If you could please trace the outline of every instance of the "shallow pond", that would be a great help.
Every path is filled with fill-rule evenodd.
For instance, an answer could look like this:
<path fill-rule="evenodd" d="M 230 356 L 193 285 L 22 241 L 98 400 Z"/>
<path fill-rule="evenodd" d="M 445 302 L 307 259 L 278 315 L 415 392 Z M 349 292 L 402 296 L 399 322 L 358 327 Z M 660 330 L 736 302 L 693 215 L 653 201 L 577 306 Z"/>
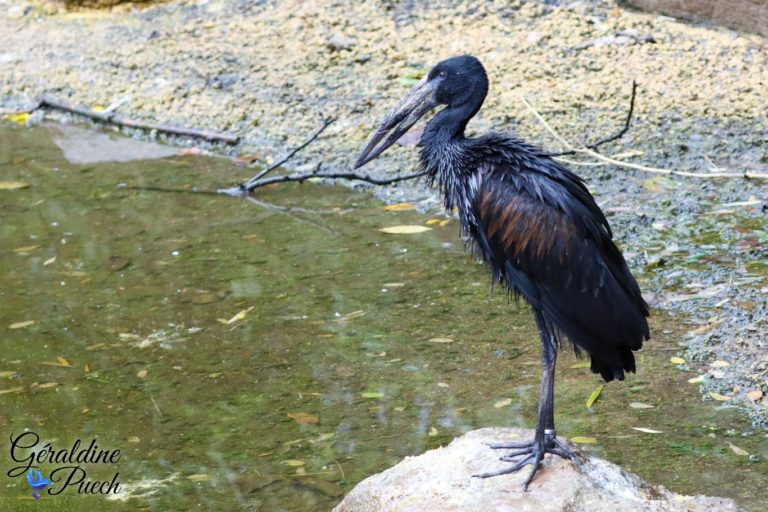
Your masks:
<path fill-rule="evenodd" d="M 367 194 L 312 184 L 282 186 L 258 192 L 258 199 L 290 210 L 267 209 L 247 201 L 211 195 L 177 194 L 117 188 L 119 182 L 145 186 L 218 188 L 246 179 L 250 172 L 225 160 L 186 156 L 121 163 L 69 164 L 51 141 L 51 129 L 0 125 L 0 182 L 25 181 L 30 188 L 0 191 L 0 435 L 3 457 L 0 511 L 29 510 L 36 506 L 24 475 L 11 479 L 5 473 L 22 464 L 9 459 L 10 440 L 27 430 L 59 450 L 95 439 L 99 448 L 122 451 L 117 462 L 84 464 L 88 479 L 105 481 L 117 474 L 122 490 L 117 496 L 79 494 L 75 485 L 41 499 L 56 502 L 56 510 L 253 510 L 286 511 L 329 510 L 356 482 L 409 456 L 445 444 L 468 430 L 489 426 L 533 426 L 538 393 L 539 343 L 530 313 L 496 290 L 490 294 L 486 270 L 463 253 L 455 221 L 431 223 L 432 230 L 418 235 L 387 235 L 379 228 L 446 218 L 409 211 L 387 211 Z M 703 402 L 688 373 L 668 362 L 676 353 L 681 320 L 657 313 L 653 322 L 654 338 L 639 355 L 639 371 L 624 383 L 607 385 L 593 408 L 584 403 L 600 382 L 566 350 L 560 358 L 556 392 L 558 434 L 595 438 L 584 448 L 675 491 L 734 497 L 749 510 L 765 510 L 768 448 L 765 433 L 750 431 L 748 422 L 734 410 Z M 41 463 L 44 478 L 64 464 Z M 663 432 L 651 434 L 633 430 L 634 426 Z M 637 402 L 654 406 L 644 410 L 629 406 Z"/>

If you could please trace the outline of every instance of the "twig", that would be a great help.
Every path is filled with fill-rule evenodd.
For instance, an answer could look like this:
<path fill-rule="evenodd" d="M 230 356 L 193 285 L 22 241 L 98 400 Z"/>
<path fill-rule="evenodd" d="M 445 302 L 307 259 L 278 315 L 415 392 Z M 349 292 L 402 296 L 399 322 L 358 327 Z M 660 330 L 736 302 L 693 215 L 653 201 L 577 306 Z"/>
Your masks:
<path fill-rule="evenodd" d="M 636 96 L 637 82 L 633 79 L 629 108 L 624 125 L 618 132 L 611 136 L 607 137 L 585 147 L 596 151 L 599 146 L 606 143 L 611 142 L 620 138 L 629 130 L 631 122 L 633 116 L 635 100 Z M 549 156 L 552 157 L 563 156 L 577 153 L 578 152 L 572 149 L 567 151 L 556 153 L 550 153 Z"/>
<path fill-rule="evenodd" d="M 211 141 L 217 141 L 224 142 L 228 144 L 236 144 L 240 141 L 238 136 L 227 132 L 220 132 L 199 130 L 195 129 L 171 127 L 171 126 L 139 122 L 121 117 L 111 112 L 98 112 L 82 107 L 70 105 L 48 96 L 44 95 L 40 101 L 39 107 L 48 107 L 87 117 L 94 120 L 118 126 L 148 130 L 154 130 L 165 133 L 200 138 Z"/>
<path fill-rule="evenodd" d="M 586 147 L 576 147 L 571 143 L 567 141 L 553 129 L 535 108 L 524 97 L 520 99 L 549 133 L 575 154 L 581 154 L 590 156 L 597 160 L 620 167 L 629 168 L 651 173 L 700 178 L 735 178 L 758 179 L 768 179 L 768 174 L 747 172 L 741 173 L 716 172 L 704 173 L 699 173 L 682 171 L 653 167 L 622 161 L 606 156 Z"/>
<path fill-rule="evenodd" d="M 285 157 L 274 163 L 240 186 L 245 192 L 249 192 L 253 190 L 252 185 L 256 183 L 267 174 L 284 164 L 299 152 L 311 143 L 331 124 L 336 120 L 332 118 L 324 120 L 323 125 L 318 129 L 303 143 L 289 152 Z"/>
<path fill-rule="evenodd" d="M 308 173 L 298 173 L 294 174 L 277 176 L 260 180 L 251 184 L 248 191 L 271 184 L 289 182 L 296 182 L 301 183 L 307 180 L 315 178 L 356 180 L 378 185 L 387 185 L 398 182 L 414 179 L 422 176 L 426 173 L 421 172 L 405 175 L 399 175 L 392 178 L 376 178 L 366 175 L 351 172 L 325 173 L 312 172 Z M 219 193 L 238 197 L 243 197 L 248 192 L 241 186 L 231 188 L 218 190 Z"/>

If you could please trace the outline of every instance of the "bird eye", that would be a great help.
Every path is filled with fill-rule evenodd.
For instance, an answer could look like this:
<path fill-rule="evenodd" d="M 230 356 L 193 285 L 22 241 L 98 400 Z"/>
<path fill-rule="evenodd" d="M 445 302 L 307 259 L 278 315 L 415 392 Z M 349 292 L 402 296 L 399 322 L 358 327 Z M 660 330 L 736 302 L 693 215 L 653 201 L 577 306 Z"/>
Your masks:
<path fill-rule="evenodd" d="M 445 78 L 447 75 L 448 74 L 444 71 L 441 71 L 438 76 L 441 78 Z"/>

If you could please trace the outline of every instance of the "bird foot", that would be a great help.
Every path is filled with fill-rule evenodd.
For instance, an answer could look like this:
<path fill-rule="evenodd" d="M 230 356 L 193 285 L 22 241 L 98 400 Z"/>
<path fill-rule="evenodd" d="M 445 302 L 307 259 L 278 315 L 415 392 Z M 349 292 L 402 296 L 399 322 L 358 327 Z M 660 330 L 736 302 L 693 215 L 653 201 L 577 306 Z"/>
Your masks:
<path fill-rule="evenodd" d="M 514 462 L 513 465 L 491 472 L 473 475 L 474 477 L 485 478 L 516 472 L 531 463 L 532 468 L 522 487 L 525 492 L 533 479 L 545 454 L 550 453 L 569 460 L 575 457 L 575 453 L 556 437 L 553 430 L 546 430 L 544 436 L 527 442 L 499 443 L 488 444 L 491 449 L 510 449 L 514 451 L 499 458 L 506 462 Z"/>

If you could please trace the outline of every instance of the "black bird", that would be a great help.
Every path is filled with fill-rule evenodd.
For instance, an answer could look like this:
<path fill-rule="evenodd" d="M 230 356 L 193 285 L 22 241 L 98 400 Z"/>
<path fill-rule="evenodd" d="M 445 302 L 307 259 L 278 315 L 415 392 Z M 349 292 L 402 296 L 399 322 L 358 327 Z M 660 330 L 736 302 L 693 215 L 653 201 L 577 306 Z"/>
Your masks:
<path fill-rule="evenodd" d="M 492 444 L 492 448 L 514 450 L 500 459 L 515 463 L 507 468 L 474 476 L 489 477 L 514 472 L 531 463 L 534 467 L 523 485 L 526 490 L 546 452 L 570 459 L 574 454 L 556 437 L 554 422 L 554 372 L 558 346 L 569 339 L 578 354 L 585 351 L 591 357 L 591 370 L 607 381 L 624 379 L 624 371 L 635 372 L 634 354 L 649 337 L 648 309 L 621 253 L 613 241 L 611 227 L 581 178 L 548 156 L 546 152 L 509 134 L 492 133 L 474 138 L 464 137 L 465 126 L 481 107 L 488 90 L 487 74 L 479 60 L 466 54 L 439 62 L 396 106 L 369 141 L 355 164 L 356 169 L 380 155 L 428 112 L 440 105 L 445 105 L 427 125 L 420 141 L 420 167 L 430 183 L 439 185 L 447 210 L 458 209 L 463 239 L 490 268 L 494 282 L 503 282 L 509 291 L 531 305 L 541 339 L 543 371 L 535 437 L 530 442 Z"/>

